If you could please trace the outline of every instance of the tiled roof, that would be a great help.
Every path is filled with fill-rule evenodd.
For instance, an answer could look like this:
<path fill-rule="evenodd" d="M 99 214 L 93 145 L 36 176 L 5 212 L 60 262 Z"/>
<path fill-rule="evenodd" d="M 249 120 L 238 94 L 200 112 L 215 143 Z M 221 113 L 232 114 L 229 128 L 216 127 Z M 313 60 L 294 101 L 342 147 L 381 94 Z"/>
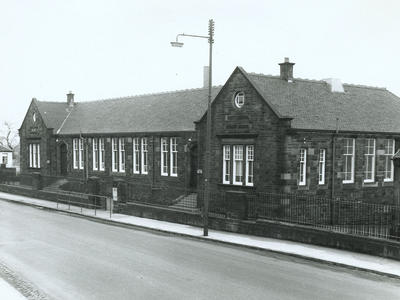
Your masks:
<path fill-rule="evenodd" d="M 279 115 L 292 118 L 292 128 L 302 129 L 329 130 L 336 130 L 337 123 L 339 131 L 384 132 L 400 133 L 400 98 L 383 88 L 379 88 L 344 84 L 345 93 L 332 92 L 325 81 L 295 79 L 290 83 L 275 76 L 247 73 L 245 74 L 263 97 Z"/>
<path fill-rule="evenodd" d="M 155 94 L 150 94 L 121 98 L 114 99 L 75 103 L 74 109 L 60 130 L 59 134 L 90 134 L 113 133 L 146 132 L 162 132 L 191 131 L 195 131 L 194 121 L 198 120 L 202 114 L 206 111 L 208 99 L 208 89 L 202 88 Z M 213 99 L 222 87 L 213 87 L 212 91 Z"/>
<path fill-rule="evenodd" d="M 12 150 L 7 147 L 0 145 L 0 152 L 12 152 Z"/>
<path fill-rule="evenodd" d="M 67 102 L 50 102 L 40 101 L 34 100 L 40 113 L 47 128 L 53 128 L 55 133 L 60 127 L 62 123 L 65 119 L 69 112 Z"/>

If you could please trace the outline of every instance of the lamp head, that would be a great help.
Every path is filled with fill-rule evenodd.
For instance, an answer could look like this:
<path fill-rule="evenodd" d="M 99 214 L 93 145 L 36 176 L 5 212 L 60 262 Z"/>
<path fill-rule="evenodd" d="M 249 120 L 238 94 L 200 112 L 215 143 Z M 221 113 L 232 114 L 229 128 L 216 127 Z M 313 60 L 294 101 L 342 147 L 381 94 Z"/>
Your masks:
<path fill-rule="evenodd" d="M 176 42 L 170 42 L 172 47 L 181 47 L 185 44 L 184 43 L 175 41 Z"/>

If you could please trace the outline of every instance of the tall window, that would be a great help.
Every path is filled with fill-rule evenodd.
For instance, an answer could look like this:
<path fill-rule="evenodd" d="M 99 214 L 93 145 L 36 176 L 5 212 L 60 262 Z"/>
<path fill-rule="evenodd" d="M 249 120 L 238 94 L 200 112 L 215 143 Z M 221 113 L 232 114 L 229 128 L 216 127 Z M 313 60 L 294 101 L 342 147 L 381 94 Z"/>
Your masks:
<path fill-rule="evenodd" d="M 305 149 L 300 149 L 300 153 L 299 168 L 299 178 L 298 185 L 306 185 L 306 168 L 307 154 L 307 150 Z"/>
<path fill-rule="evenodd" d="M 364 157 L 365 155 L 365 175 L 364 182 L 374 182 L 375 180 L 375 139 L 366 139 L 365 152 Z"/>
<path fill-rule="evenodd" d="M 92 139 L 93 143 L 93 170 L 96 171 L 104 171 L 105 167 L 104 163 L 105 159 L 104 146 L 104 139 L 102 138 L 94 138 Z"/>
<path fill-rule="evenodd" d="M 29 145 L 29 167 L 32 168 L 40 168 L 40 144 L 38 143 L 32 143 L 30 144 Z"/>
<path fill-rule="evenodd" d="M 344 183 L 354 183 L 354 166 L 355 146 L 355 139 L 351 138 L 345 138 L 344 141 L 344 151 L 343 155 L 344 161 L 343 182 Z"/>
<path fill-rule="evenodd" d="M 76 169 L 83 169 L 84 167 L 84 159 L 83 146 L 82 139 L 80 138 L 74 138 L 73 141 L 73 168 Z"/>
<path fill-rule="evenodd" d="M 161 138 L 161 175 L 164 176 L 168 176 L 168 147 L 167 138 Z"/>
<path fill-rule="evenodd" d="M 230 150 L 230 146 L 228 145 L 224 145 L 223 148 L 223 183 L 226 184 L 230 184 L 230 175 L 231 177 L 230 171 L 231 165 L 230 161 L 231 159 Z"/>
<path fill-rule="evenodd" d="M 223 145 L 223 158 L 222 183 L 226 184 L 253 186 L 254 184 L 254 145 Z"/>
<path fill-rule="evenodd" d="M 121 172 L 125 172 L 125 143 L 124 138 L 119 138 L 119 171 Z"/>
<path fill-rule="evenodd" d="M 141 170 L 142 174 L 148 174 L 148 140 L 146 137 L 141 139 L 141 154 L 142 158 L 141 163 Z"/>
<path fill-rule="evenodd" d="M 253 173 L 254 155 L 254 147 L 253 145 L 249 145 L 247 146 L 246 147 L 246 185 L 251 186 L 253 186 Z"/>
<path fill-rule="evenodd" d="M 395 143 L 394 139 L 386 139 L 384 143 L 385 166 L 384 173 L 384 181 L 388 182 L 389 181 L 393 181 L 394 177 L 394 170 L 392 157 L 393 157 L 395 150 Z"/>
<path fill-rule="evenodd" d="M 133 138 L 133 152 L 134 150 L 133 157 L 133 173 L 138 174 L 140 173 L 140 153 L 139 151 L 140 147 L 139 138 Z"/>
<path fill-rule="evenodd" d="M 320 149 L 319 153 L 318 172 L 318 183 L 321 185 L 325 184 L 325 172 L 326 154 L 326 150 L 324 149 Z"/>
<path fill-rule="evenodd" d="M 98 139 L 94 138 L 92 139 L 93 143 L 92 142 L 93 150 L 93 156 L 92 154 L 93 160 L 93 170 L 95 171 L 99 170 L 99 152 L 98 143 Z"/>
<path fill-rule="evenodd" d="M 83 141 L 82 139 L 78 139 L 79 145 L 79 167 L 80 169 L 84 169 L 84 156 Z"/>
<path fill-rule="evenodd" d="M 175 178 L 178 174 L 177 173 L 177 158 L 178 154 L 177 147 L 177 138 L 170 138 L 170 176 L 175 176 Z"/>
<path fill-rule="evenodd" d="M 116 138 L 112 138 L 112 170 L 113 172 L 117 172 L 118 170 L 118 139 Z"/>
<path fill-rule="evenodd" d="M 103 138 L 99 138 L 99 140 L 98 140 L 100 152 L 99 157 L 99 169 L 100 171 L 104 171 L 105 169 L 105 153 L 104 140 Z"/>
<path fill-rule="evenodd" d="M 234 161 L 233 162 L 233 184 L 238 185 L 242 185 L 243 183 L 243 145 L 234 145 L 233 148 Z"/>

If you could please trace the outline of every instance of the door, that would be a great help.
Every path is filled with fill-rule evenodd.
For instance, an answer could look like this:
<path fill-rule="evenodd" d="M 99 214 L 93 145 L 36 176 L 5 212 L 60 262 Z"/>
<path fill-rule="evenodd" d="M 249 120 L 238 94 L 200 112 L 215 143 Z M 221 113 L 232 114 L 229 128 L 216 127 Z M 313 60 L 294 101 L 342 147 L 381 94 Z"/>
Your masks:
<path fill-rule="evenodd" d="M 60 171 L 61 175 L 67 175 L 67 146 L 64 142 L 60 147 Z"/>
<path fill-rule="evenodd" d="M 192 189 L 196 189 L 197 187 L 197 178 L 198 160 L 197 145 L 194 145 L 194 146 L 190 148 L 190 188 Z"/>

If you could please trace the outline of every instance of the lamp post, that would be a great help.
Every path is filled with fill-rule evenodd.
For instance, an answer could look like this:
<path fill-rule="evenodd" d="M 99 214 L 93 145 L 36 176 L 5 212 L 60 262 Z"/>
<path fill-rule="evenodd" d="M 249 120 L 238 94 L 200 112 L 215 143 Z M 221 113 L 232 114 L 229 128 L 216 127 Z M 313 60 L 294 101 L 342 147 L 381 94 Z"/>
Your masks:
<path fill-rule="evenodd" d="M 210 183 L 211 151 L 211 102 L 212 94 L 211 96 L 212 84 L 212 45 L 214 42 L 214 21 L 210 18 L 208 25 L 208 36 L 196 35 L 192 35 L 183 33 L 176 36 L 176 41 L 170 43 L 174 47 L 182 47 L 183 43 L 178 41 L 178 37 L 182 36 L 198 38 L 203 38 L 208 39 L 209 47 L 209 64 L 208 99 L 207 119 L 206 130 L 206 145 L 205 168 L 204 191 L 204 209 L 203 213 L 204 223 L 203 235 L 208 237 L 208 210 L 210 195 Z"/>

